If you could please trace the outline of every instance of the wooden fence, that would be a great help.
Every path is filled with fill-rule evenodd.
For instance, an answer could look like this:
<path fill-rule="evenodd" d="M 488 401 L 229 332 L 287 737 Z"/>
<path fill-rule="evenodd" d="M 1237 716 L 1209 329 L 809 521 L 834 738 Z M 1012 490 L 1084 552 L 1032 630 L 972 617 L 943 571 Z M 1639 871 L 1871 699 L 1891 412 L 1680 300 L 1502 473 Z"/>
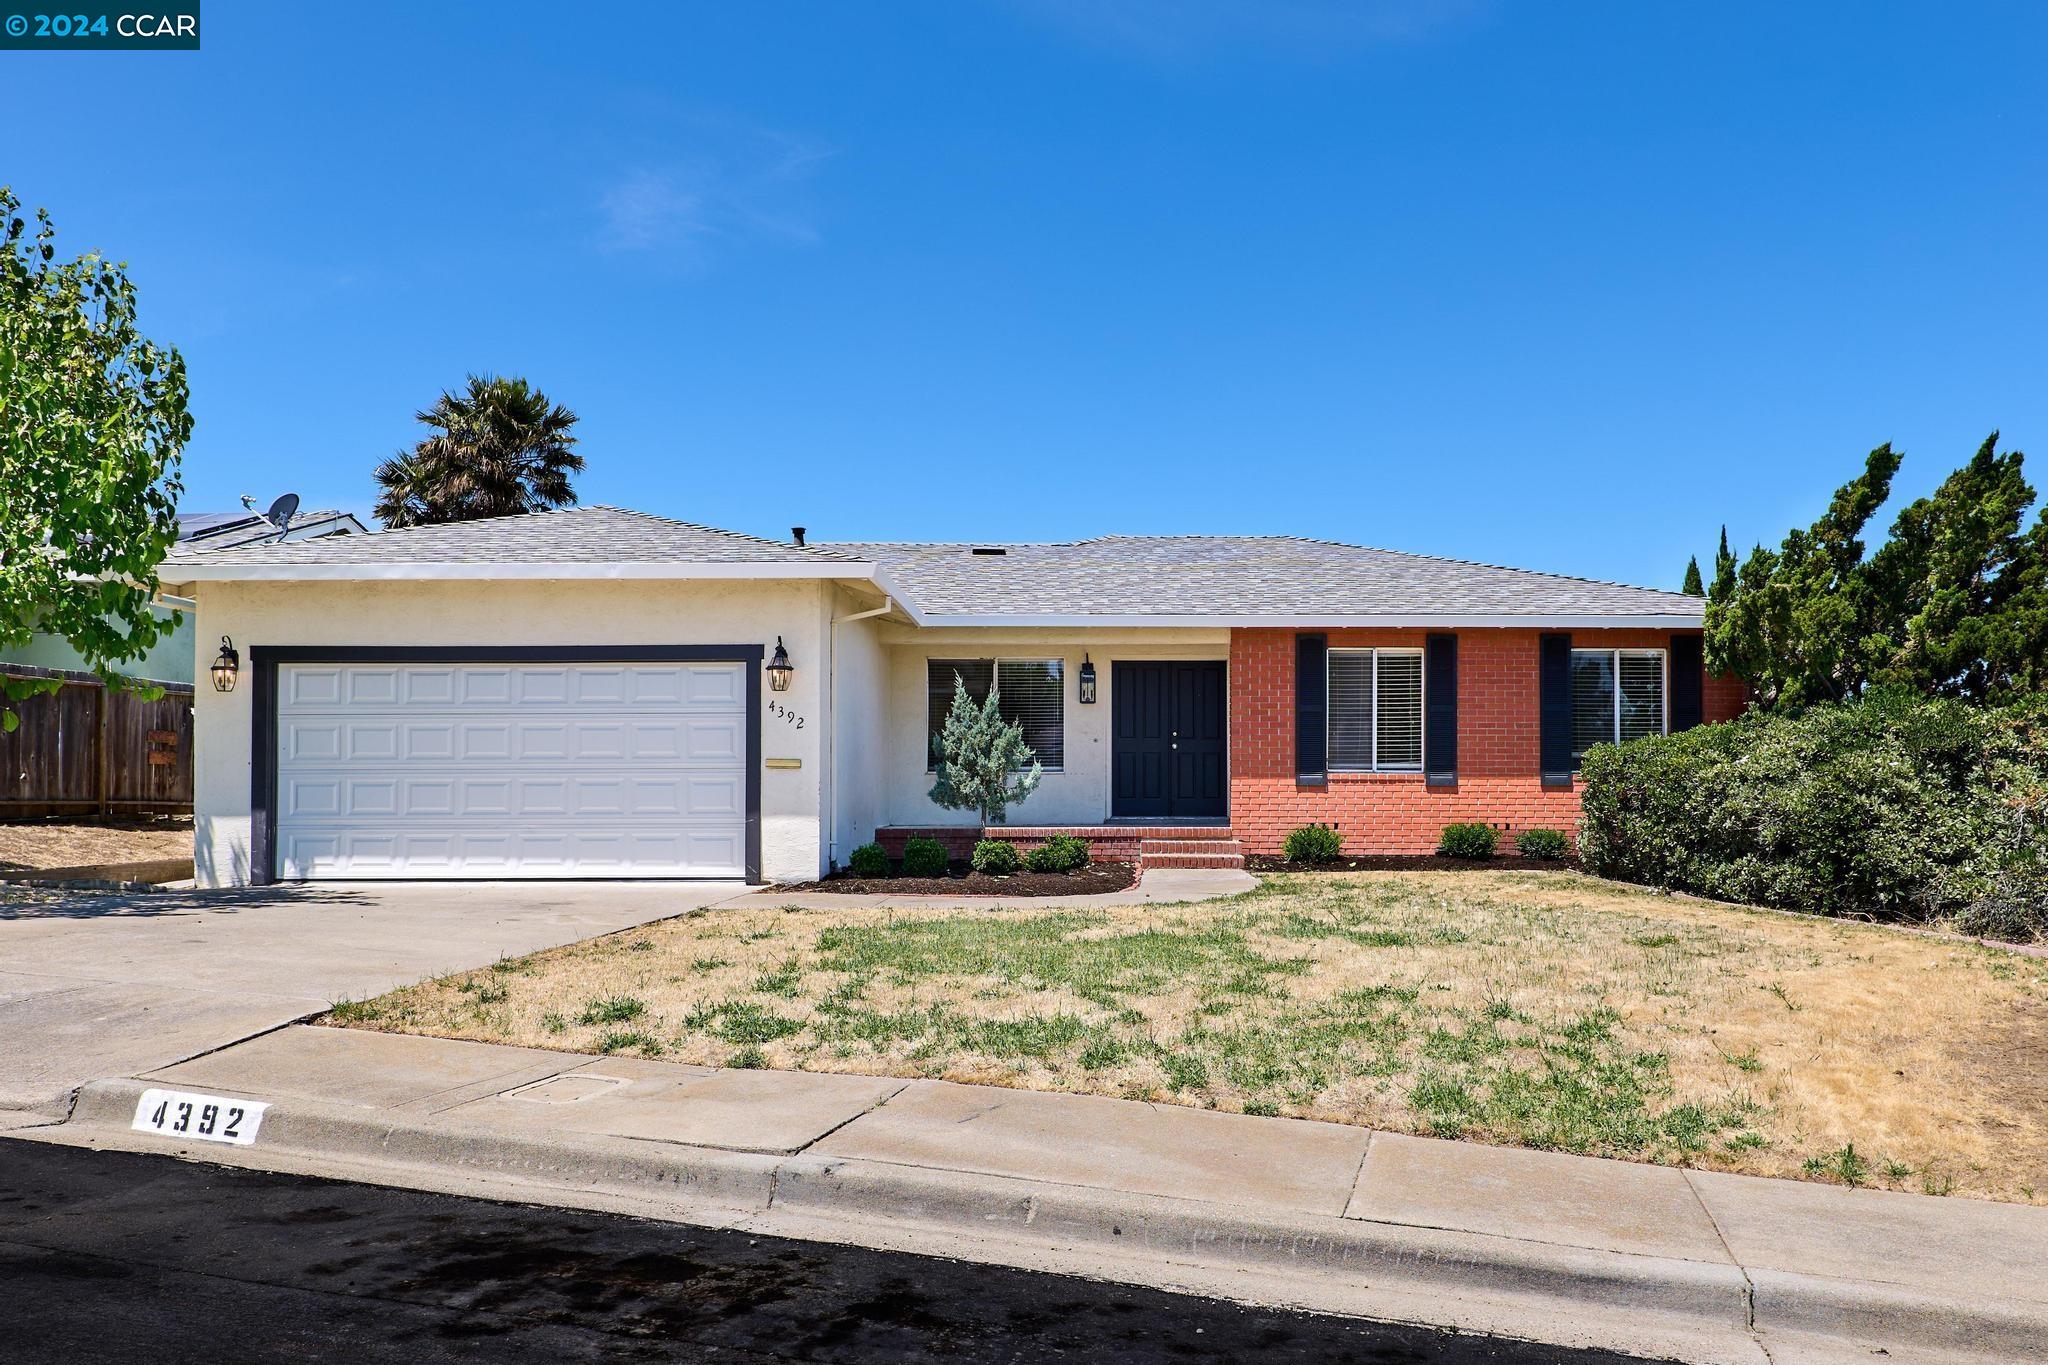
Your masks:
<path fill-rule="evenodd" d="M 190 684 L 164 683 L 164 695 L 153 702 L 117 688 L 109 689 L 92 674 L 7 665 L 0 672 L 17 677 L 57 678 L 63 685 L 55 692 L 6 703 L 20 718 L 12 734 L 0 734 L 0 820 L 61 815 L 131 815 L 191 813 L 193 804 L 193 690 Z"/>

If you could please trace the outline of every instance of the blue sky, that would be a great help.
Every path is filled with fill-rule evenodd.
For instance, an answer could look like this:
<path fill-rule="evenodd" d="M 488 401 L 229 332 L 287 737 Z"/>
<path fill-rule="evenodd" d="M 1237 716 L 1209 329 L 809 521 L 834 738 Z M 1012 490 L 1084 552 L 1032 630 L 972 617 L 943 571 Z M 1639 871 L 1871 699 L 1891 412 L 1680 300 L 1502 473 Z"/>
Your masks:
<path fill-rule="evenodd" d="M 1286 532 L 1668 586 L 1725 520 L 1739 544 L 1781 538 L 1886 439 L 1907 450 L 1901 493 L 1925 492 L 1996 426 L 2048 476 L 2048 111 L 2037 97 L 2048 9 L 2028 4 L 1658 5 L 1412 0 L 935 0 L 931 3 L 283 6 L 208 1 L 201 54 L 0 54 L 9 107 L 44 131 L 10 140 L 0 178 L 57 216 L 63 244 L 129 260 L 149 331 L 187 352 L 199 427 L 186 461 L 187 505 L 213 509 L 286 490 L 367 513 L 375 462 L 418 437 L 411 414 L 471 371 L 523 374 L 582 415 L 583 497 L 776 536 L 801 522 L 818 538 L 1068 538 L 1108 532 Z"/>

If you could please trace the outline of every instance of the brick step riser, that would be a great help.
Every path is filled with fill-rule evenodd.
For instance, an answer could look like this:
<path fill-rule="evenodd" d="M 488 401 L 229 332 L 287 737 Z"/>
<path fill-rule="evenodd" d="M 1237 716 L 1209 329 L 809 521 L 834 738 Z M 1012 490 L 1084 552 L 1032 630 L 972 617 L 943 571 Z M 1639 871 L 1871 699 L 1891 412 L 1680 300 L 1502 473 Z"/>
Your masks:
<path fill-rule="evenodd" d="M 1242 869 L 1244 862 L 1242 855 L 1232 854 L 1147 854 L 1140 859 L 1140 872 L 1147 869 L 1186 868 Z"/>

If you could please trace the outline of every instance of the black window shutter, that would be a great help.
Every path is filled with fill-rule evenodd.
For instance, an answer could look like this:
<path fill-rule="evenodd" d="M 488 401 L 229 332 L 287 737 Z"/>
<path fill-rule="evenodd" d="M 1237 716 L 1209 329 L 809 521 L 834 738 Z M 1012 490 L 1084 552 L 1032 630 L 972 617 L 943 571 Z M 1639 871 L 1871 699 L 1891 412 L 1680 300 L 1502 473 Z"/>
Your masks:
<path fill-rule="evenodd" d="M 1432 786 L 1456 785 L 1458 772 L 1458 659 L 1456 634 L 1432 633 L 1425 638 L 1425 688 L 1427 699 L 1425 727 L 1426 784 Z"/>
<path fill-rule="evenodd" d="M 1673 733 L 1701 725 L 1703 718 L 1703 636 L 1696 634 L 1672 634 L 1668 651 L 1670 726 Z"/>
<path fill-rule="evenodd" d="M 1571 749 L 1571 635 L 1559 633 L 1544 633 L 1539 638 L 1539 696 L 1540 768 L 1542 784 L 1547 787 L 1571 786 L 1573 773 Z"/>
<path fill-rule="evenodd" d="M 1295 686 L 1297 781 L 1323 784 L 1327 779 L 1327 637 L 1319 633 L 1301 633 L 1296 635 L 1296 671 Z"/>

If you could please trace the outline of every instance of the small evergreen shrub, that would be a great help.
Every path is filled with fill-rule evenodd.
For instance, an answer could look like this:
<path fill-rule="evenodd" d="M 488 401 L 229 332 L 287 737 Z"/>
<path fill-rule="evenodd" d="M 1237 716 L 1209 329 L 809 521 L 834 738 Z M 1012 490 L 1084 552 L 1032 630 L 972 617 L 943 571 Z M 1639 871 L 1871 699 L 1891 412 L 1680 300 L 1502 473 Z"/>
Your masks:
<path fill-rule="evenodd" d="M 1296 828 L 1287 834 L 1283 842 L 1283 855 L 1290 862 L 1313 863 L 1332 861 L 1341 856 L 1341 838 L 1335 830 L 1327 826 L 1311 824 Z"/>
<path fill-rule="evenodd" d="M 1476 860 L 1492 858 L 1497 850 L 1498 832 L 1488 824 L 1473 822 L 1448 824 L 1442 832 L 1437 852 L 1442 856 Z"/>
<path fill-rule="evenodd" d="M 901 868 L 902 875 L 909 877 L 944 877 L 948 869 L 948 856 L 944 845 L 934 839 L 914 837 L 906 840 Z"/>
<path fill-rule="evenodd" d="M 1569 846 L 1566 836 L 1561 831 L 1539 828 L 1521 830 L 1516 838 L 1516 847 L 1519 854 L 1526 858 L 1542 860 L 1562 860 L 1568 856 Z"/>
<path fill-rule="evenodd" d="M 984 825 L 1001 822 L 1007 807 L 1025 800 L 1038 785 L 1043 771 L 1024 739 L 1021 724 L 1004 720 L 1000 714 L 998 693 L 992 688 L 982 703 L 975 703 L 958 673 L 954 675 L 954 697 L 940 736 L 933 741 L 935 781 L 928 794 L 933 802 L 945 808 L 976 811 Z"/>
<path fill-rule="evenodd" d="M 1020 859 L 1016 848 L 1008 841 L 992 839 L 982 839 L 976 843 L 969 862 L 975 871 L 992 876 L 1002 876 L 1014 873 L 1019 869 Z"/>
<path fill-rule="evenodd" d="M 870 842 L 853 849 L 849 856 L 848 865 L 853 875 L 863 879 L 886 878 L 890 873 L 889 860 L 881 845 L 876 842 Z"/>
<path fill-rule="evenodd" d="M 1091 851 L 1087 841 L 1072 835 L 1054 835 L 1025 855 L 1024 866 L 1032 872 L 1070 872 L 1088 865 L 1091 860 Z"/>

